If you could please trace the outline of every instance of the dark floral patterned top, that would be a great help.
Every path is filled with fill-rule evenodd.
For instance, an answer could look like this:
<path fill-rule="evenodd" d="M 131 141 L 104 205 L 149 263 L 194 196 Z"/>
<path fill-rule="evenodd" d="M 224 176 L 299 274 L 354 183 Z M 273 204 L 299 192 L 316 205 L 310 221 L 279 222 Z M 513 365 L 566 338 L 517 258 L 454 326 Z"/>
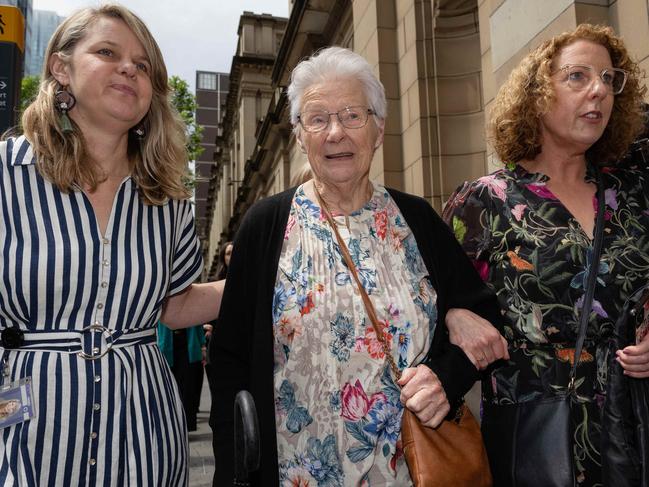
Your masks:
<path fill-rule="evenodd" d="M 519 165 L 511 166 L 462 186 L 450 200 L 444 212 L 444 217 L 481 275 L 496 291 L 505 318 L 502 333 L 509 342 L 511 360 L 483 382 L 483 400 L 499 404 L 522 402 L 553 395 L 566 389 L 571 366 L 574 362 L 574 350 L 588 271 L 591 267 L 592 241 L 572 215 L 547 187 L 548 176 L 528 172 Z M 575 425 L 574 448 L 578 479 L 581 485 L 597 485 L 601 482 L 599 445 L 600 411 L 605 396 L 608 364 L 615 351 L 609 344 L 613 325 L 626 299 L 647 282 L 649 275 L 649 224 L 647 175 L 636 169 L 603 168 L 602 181 L 605 191 L 605 222 L 602 255 L 585 347 L 580 358 L 577 377 L 579 407 L 573 408 Z M 589 168 L 586 180 L 593 181 L 593 170 Z"/>

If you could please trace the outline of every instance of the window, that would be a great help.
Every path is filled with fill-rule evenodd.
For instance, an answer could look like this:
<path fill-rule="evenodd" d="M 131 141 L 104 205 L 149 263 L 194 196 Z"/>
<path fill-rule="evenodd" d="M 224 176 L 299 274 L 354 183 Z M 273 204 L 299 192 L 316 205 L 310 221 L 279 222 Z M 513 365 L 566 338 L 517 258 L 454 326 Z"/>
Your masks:
<path fill-rule="evenodd" d="M 203 90 L 217 90 L 217 73 L 198 72 L 198 79 L 197 88 Z"/>

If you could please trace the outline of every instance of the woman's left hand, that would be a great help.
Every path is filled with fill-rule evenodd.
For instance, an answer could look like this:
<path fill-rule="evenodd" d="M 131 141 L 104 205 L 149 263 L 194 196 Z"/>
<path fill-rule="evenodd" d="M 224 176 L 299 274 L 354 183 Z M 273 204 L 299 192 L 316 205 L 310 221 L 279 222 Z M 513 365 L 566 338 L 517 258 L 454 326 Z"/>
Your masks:
<path fill-rule="evenodd" d="M 408 368 L 404 370 L 401 378 L 397 383 L 402 387 L 401 392 L 400 399 L 403 404 L 416 415 L 423 425 L 433 428 L 439 426 L 450 410 L 450 405 L 447 399 L 446 394 L 438 377 L 430 368 L 424 365 L 420 365 L 415 368 Z"/>
<path fill-rule="evenodd" d="M 635 378 L 649 378 L 649 334 L 647 334 L 638 345 L 628 346 L 623 349 L 616 352 L 618 361 L 624 369 L 627 376 Z"/>

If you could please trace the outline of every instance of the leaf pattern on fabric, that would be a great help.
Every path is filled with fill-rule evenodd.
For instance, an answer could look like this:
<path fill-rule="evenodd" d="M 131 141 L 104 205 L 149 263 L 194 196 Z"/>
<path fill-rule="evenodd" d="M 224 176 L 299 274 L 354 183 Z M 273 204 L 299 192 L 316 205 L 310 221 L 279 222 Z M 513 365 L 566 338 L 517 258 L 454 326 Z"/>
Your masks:
<path fill-rule="evenodd" d="M 602 172 L 606 208 L 602 259 L 597 269 L 592 269 L 592 241 L 571 214 L 547 187 L 548 176 L 529 172 L 515 164 L 506 168 L 462 186 L 448 202 L 443 218 L 455 231 L 457 237 L 483 279 L 496 291 L 504 316 L 501 332 L 508 340 L 511 360 L 483 382 L 483 400 L 506 404 L 533 400 L 565 391 L 571 365 L 574 361 L 574 349 L 587 278 L 590 272 L 597 272 L 597 283 L 585 346 L 578 369 L 578 396 L 581 406 L 574 409 L 576 429 L 573 449 L 581 486 L 600 485 L 599 412 L 605 396 L 608 364 L 615 351 L 608 348 L 614 322 L 626 299 L 646 283 L 649 272 L 649 220 L 647 215 L 649 192 L 646 173 L 633 168 L 605 168 Z M 588 167 L 586 180 L 593 182 L 593 168 Z"/>

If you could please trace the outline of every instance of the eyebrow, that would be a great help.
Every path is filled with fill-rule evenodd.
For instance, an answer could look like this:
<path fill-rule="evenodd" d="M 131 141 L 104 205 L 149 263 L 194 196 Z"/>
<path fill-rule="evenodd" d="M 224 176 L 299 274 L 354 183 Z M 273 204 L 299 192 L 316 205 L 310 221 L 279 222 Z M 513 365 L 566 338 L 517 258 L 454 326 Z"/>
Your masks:
<path fill-rule="evenodd" d="M 112 47 L 119 47 L 121 46 L 117 43 L 113 41 L 107 39 L 105 40 L 101 40 L 96 42 L 95 44 L 106 44 Z M 150 64 L 151 64 L 151 62 L 146 54 L 142 54 L 137 56 L 136 55 L 136 59 L 140 61 L 144 61 Z"/>

